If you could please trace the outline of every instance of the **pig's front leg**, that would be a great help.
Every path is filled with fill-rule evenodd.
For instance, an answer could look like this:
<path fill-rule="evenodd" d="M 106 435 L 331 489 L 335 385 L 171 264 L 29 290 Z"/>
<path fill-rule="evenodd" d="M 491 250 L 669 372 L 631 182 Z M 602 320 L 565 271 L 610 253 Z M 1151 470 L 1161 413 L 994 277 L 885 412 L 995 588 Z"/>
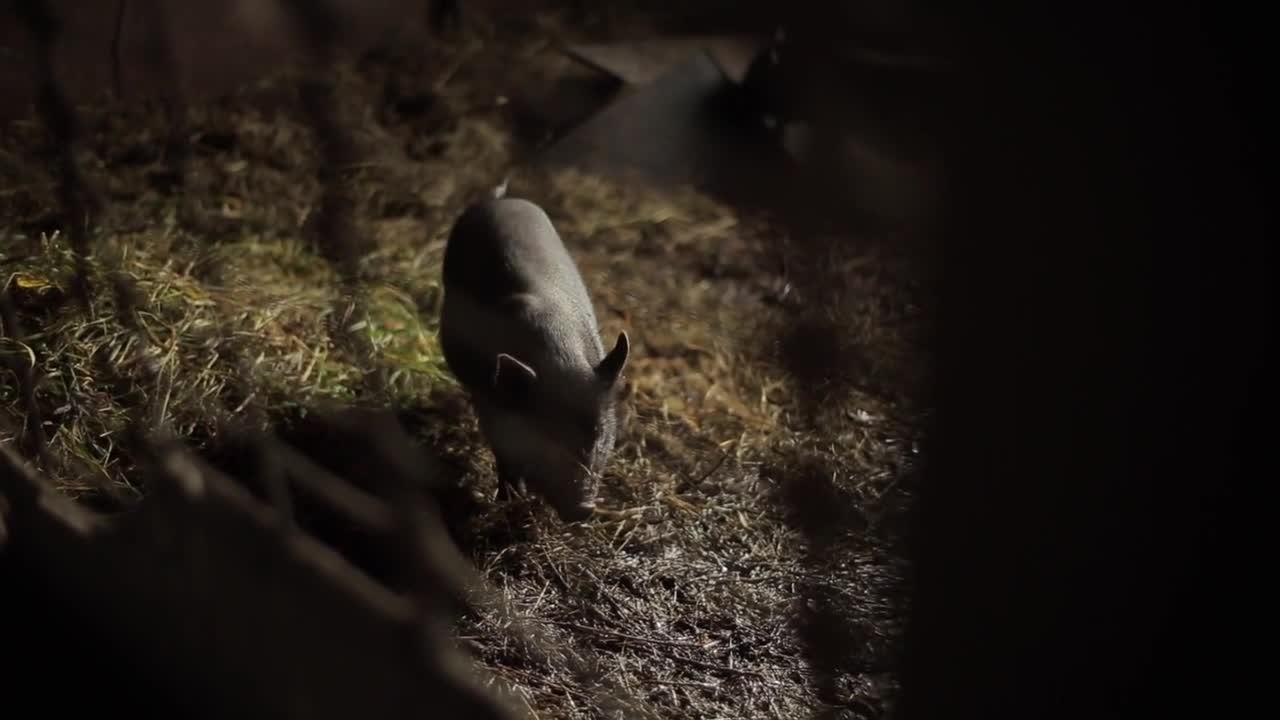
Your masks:
<path fill-rule="evenodd" d="M 525 489 L 523 480 L 509 465 L 500 461 L 497 464 L 497 491 L 495 497 L 495 501 L 506 501 L 514 498 L 516 493 L 524 494 Z"/>

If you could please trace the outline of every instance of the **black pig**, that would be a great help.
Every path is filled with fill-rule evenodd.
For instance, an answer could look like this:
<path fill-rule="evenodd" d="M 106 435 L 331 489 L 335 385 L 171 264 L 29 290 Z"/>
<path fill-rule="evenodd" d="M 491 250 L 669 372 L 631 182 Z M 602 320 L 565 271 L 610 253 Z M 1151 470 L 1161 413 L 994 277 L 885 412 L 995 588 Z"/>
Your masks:
<path fill-rule="evenodd" d="M 509 497 L 513 488 L 528 488 L 544 498 L 565 522 L 584 520 L 594 513 L 597 482 L 613 451 L 617 433 L 616 403 L 620 376 L 630 352 L 628 335 L 621 331 L 612 350 L 605 353 L 591 299 L 578 270 L 546 212 L 530 201 L 506 197 L 505 185 L 492 196 L 467 207 L 450 231 L 443 263 L 444 292 L 440 332 L 441 346 L 449 369 L 468 392 L 497 465 L 499 498 Z"/>

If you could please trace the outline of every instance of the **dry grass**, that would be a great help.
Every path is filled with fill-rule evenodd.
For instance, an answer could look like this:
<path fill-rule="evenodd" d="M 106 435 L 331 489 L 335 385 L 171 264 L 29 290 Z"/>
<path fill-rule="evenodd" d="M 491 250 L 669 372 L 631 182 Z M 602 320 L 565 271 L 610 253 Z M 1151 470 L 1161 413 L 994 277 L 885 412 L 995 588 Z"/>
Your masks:
<path fill-rule="evenodd" d="M 908 266 L 881 247 L 850 245 L 830 262 L 843 270 L 843 309 L 853 320 L 838 344 L 857 349 L 851 389 L 831 394 L 817 425 L 806 419 L 796 383 L 778 363 L 777 330 L 795 324 L 779 297 L 785 281 L 762 269 L 779 232 L 766 218 L 750 217 L 686 189 L 626 187 L 570 172 L 513 175 L 512 191 L 544 203 L 580 261 L 607 337 L 625 327 L 632 335 L 625 431 L 602 491 L 606 514 L 580 526 L 561 526 L 539 505 L 492 506 L 492 462 L 441 358 L 434 336 L 444 235 L 463 205 L 507 174 L 514 149 L 509 119 L 498 99 L 551 51 L 538 33 L 464 53 L 474 37 L 351 70 L 340 88 L 366 157 L 355 181 L 358 229 L 377 244 L 361 267 L 371 292 L 370 317 L 359 320 L 394 373 L 386 402 L 409 408 L 416 434 L 461 465 L 459 482 L 482 501 L 466 528 L 468 550 L 484 575 L 526 622 L 581 658 L 583 672 L 541 665 L 509 637 L 502 615 L 484 608 L 463 618 L 458 632 L 477 650 L 477 662 L 510 682 L 537 717 L 590 717 L 595 683 L 608 683 L 663 717 L 799 717 L 812 711 L 817 698 L 795 619 L 815 593 L 836 597 L 849 626 L 840 708 L 851 717 L 879 717 L 892 705 L 892 652 L 902 611 L 894 597 L 904 568 L 885 522 L 899 505 L 921 427 L 915 391 L 925 369 L 917 348 L 919 318 Z M 27 347 L 3 339 L 3 351 L 37 359 L 38 393 L 55 450 L 89 469 L 58 480 L 71 496 L 126 501 L 143 493 L 117 440 L 134 408 L 157 403 L 173 430 L 198 445 L 216 439 L 221 415 L 259 409 L 264 420 L 287 423 L 321 400 L 353 400 L 358 367 L 328 339 L 338 290 L 335 275 L 310 247 L 307 220 L 317 201 L 313 148 L 286 81 L 273 81 L 222 103 L 193 109 L 194 175 L 185 195 L 167 192 L 157 149 L 163 128 L 137 108 L 100 113 L 85 158 L 91 179 L 103 189 L 109 210 L 97 238 L 138 285 L 157 383 L 146 382 L 133 337 L 115 316 L 100 262 L 93 318 L 60 298 L 74 263 L 61 235 L 40 235 L 55 204 L 49 176 L 20 155 L 39 128 L 15 124 L 0 147 L 0 215 L 8 221 L 0 271 L 22 305 Z M 816 559 L 781 500 L 790 486 L 824 498 L 842 530 Z M 7 378 L 0 391 L 4 412 L 20 417 L 20 393 Z M 383 94 L 393 84 L 399 97 L 431 97 L 415 111 Z"/>

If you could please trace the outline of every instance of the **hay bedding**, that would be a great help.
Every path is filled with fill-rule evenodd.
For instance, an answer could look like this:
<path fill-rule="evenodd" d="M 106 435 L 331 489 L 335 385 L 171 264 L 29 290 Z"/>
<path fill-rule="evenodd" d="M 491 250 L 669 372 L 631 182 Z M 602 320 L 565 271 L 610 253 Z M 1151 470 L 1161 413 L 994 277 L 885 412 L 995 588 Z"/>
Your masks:
<path fill-rule="evenodd" d="M 434 339 L 439 269 L 447 227 L 465 203 L 506 174 L 513 149 L 502 88 L 522 81 L 510 71 L 551 54 L 544 37 L 490 38 L 485 52 L 466 54 L 450 44 L 361 64 L 342 78 L 341 93 L 366 159 L 356 178 L 358 228 L 377 245 L 362 266 L 373 295 L 366 329 L 395 372 L 386 401 L 419 409 L 423 440 L 465 462 L 462 484 L 484 498 L 471 524 L 469 550 L 484 576 L 522 617 L 608 682 L 660 717 L 799 717 L 816 709 L 815 679 L 793 621 L 814 592 L 836 596 L 850 625 L 852 649 L 838 688 L 842 716 L 880 717 L 890 709 L 895 688 L 891 667 L 900 611 L 894 596 L 904 567 L 882 522 L 901 499 L 920 426 L 914 400 L 916 301 L 893 260 L 871 249 L 854 252 L 845 294 L 857 315 L 847 340 L 860 347 L 862 382 L 825 409 L 840 423 L 815 432 L 801 418 L 794 385 L 777 365 L 770 333 L 789 322 L 778 304 L 780 280 L 758 270 L 775 232 L 766 219 L 747 217 L 687 190 L 626 187 L 573 173 L 515 175 L 512 189 L 545 203 L 582 265 L 607 337 L 623 327 L 633 334 L 624 435 L 602 491 L 602 505 L 616 512 L 580 526 L 562 527 L 542 507 L 492 506 L 492 465 Z M 4 352 L 35 356 L 39 364 L 39 395 L 54 448 L 77 468 L 57 480 L 67 494 L 117 510 L 142 494 L 118 438 L 133 407 L 157 400 L 173 430 L 199 445 L 215 438 L 220 415 L 257 412 L 261 422 L 289 422 L 319 400 L 351 400 L 357 368 L 329 339 L 328 324 L 338 289 L 332 271 L 308 246 L 308 221 L 318 196 L 312 144 L 285 79 L 275 79 L 223 102 L 192 108 L 192 180 L 186 194 L 171 194 L 158 151 L 165 131 L 137 108 L 97 110 L 84 163 L 109 205 L 99 235 L 138 283 L 157 384 L 145 384 L 131 336 L 113 315 L 109 293 L 96 297 L 94 317 L 85 319 L 61 292 L 73 258 L 47 219 L 55 205 L 52 178 L 22 155 L 41 130 L 31 122 L 10 126 L 0 150 L 3 272 L 22 308 L 28 348 L 4 340 Z M 503 617 L 483 609 L 462 618 L 457 632 L 481 665 L 512 684 L 520 702 L 542 718 L 596 717 L 594 680 L 563 665 L 543 666 L 505 633 Z M 799 473 L 832 495 L 846 530 L 821 557 L 806 559 L 803 538 L 777 501 L 780 482 Z M 8 379 L 0 388 L 8 428 L 21 416 L 20 393 Z M 249 386 L 241 386 L 232 357 L 241 359 Z"/>

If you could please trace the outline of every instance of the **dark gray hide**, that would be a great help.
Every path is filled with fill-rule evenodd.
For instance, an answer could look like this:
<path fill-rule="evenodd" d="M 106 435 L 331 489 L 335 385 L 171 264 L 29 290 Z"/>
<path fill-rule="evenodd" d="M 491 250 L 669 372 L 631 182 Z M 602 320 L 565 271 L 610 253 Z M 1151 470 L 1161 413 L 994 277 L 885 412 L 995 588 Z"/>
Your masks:
<path fill-rule="evenodd" d="M 497 460 L 499 491 L 505 497 L 513 485 L 527 487 L 545 498 L 564 521 L 582 520 L 593 513 L 597 481 L 613 450 L 616 438 L 615 390 L 629 354 L 628 336 L 621 332 L 612 351 L 605 353 L 592 303 L 577 268 L 544 210 L 523 199 L 496 197 L 473 204 L 458 219 L 449 237 L 443 264 L 444 295 L 440 335 L 447 366 L 471 396 L 484 435 Z"/>

